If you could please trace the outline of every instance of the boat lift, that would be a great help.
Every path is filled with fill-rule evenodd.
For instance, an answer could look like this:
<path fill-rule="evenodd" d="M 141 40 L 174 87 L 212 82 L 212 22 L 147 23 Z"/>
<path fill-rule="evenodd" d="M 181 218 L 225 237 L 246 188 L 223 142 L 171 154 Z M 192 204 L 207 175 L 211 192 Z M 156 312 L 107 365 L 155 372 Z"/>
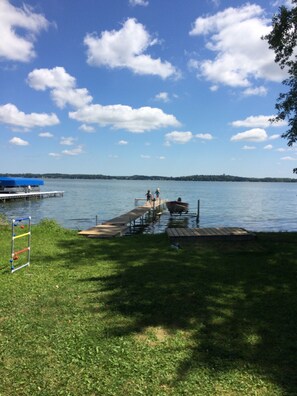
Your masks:
<path fill-rule="evenodd" d="M 196 221 L 196 224 L 199 224 L 200 218 L 200 199 L 198 199 L 197 202 L 197 212 L 195 213 L 189 211 L 189 212 L 170 213 L 170 216 L 187 217 L 195 217 Z"/>

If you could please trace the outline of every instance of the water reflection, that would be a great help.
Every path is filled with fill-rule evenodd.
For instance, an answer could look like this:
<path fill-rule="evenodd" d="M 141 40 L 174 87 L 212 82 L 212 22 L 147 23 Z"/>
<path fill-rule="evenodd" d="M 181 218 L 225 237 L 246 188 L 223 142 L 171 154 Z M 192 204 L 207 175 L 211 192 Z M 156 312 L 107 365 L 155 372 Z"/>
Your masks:
<path fill-rule="evenodd" d="M 189 226 L 189 216 L 185 215 L 173 215 L 169 217 L 169 219 L 167 225 L 168 228 L 188 228 Z"/>

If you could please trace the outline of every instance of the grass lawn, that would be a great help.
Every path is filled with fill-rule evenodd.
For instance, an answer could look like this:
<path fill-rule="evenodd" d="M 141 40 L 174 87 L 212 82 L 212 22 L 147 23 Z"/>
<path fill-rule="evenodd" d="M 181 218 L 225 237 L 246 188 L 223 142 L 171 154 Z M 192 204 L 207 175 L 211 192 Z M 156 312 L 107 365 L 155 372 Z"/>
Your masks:
<path fill-rule="evenodd" d="M 181 250 L 172 249 L 166 235 L 142 235 L 104 240 L 83 238 L 73 231 L 60 228 L 56 223 L 46 220 L 32 228 L 31 265 L 10 275 L 11 228 L 0 224 L 0 396 L 95 395 L 148 395 L 247 396 L 297 395 L 297 233 L 258 234 L 256 241 L 201 243 L 183 245 Z"/>

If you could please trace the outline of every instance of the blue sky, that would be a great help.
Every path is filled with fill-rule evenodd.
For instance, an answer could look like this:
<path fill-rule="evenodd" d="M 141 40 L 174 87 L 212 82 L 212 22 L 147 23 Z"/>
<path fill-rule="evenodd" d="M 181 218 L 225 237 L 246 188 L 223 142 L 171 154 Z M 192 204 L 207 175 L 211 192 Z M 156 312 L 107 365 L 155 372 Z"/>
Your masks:
<path fill-rule="evenodd" d="M 280 136 L 288 128 L 284 123 L 271 125 L 269 120 L 275 113 L 275 101 L 284 88 L 281 83 L 286 76 L 274 62 L 274 54 L 260 37 L 270 32 L 272 17 L 280 5 L 291 6 L 287 1 L 191 0 L 0 0 L 0 144 L 1 150 L 0 173 L 36 172 L 82 173 L 115 175 L 132 175 L 136 174 L 174 176 L 201 174 L 225 174 L 256 177 L 293 177 L 292 169 L 297 166 L 297 153 L 295 148 L 289 148 Z"/>

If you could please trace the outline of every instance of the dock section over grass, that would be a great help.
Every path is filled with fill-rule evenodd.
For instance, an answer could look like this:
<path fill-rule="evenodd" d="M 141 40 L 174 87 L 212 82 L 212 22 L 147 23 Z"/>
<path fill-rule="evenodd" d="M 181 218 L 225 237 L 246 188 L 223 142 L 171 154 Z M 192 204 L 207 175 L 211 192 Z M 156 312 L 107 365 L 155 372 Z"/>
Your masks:
<path fill-rule="evenodd" d="M 234 227 L 225 227 L 221 228 L 167 228 L 167 234 L 172 242 L 177 242 L 193 240 L 250 240 L 255 238 L 254 234 L 242 228 Z"/>

